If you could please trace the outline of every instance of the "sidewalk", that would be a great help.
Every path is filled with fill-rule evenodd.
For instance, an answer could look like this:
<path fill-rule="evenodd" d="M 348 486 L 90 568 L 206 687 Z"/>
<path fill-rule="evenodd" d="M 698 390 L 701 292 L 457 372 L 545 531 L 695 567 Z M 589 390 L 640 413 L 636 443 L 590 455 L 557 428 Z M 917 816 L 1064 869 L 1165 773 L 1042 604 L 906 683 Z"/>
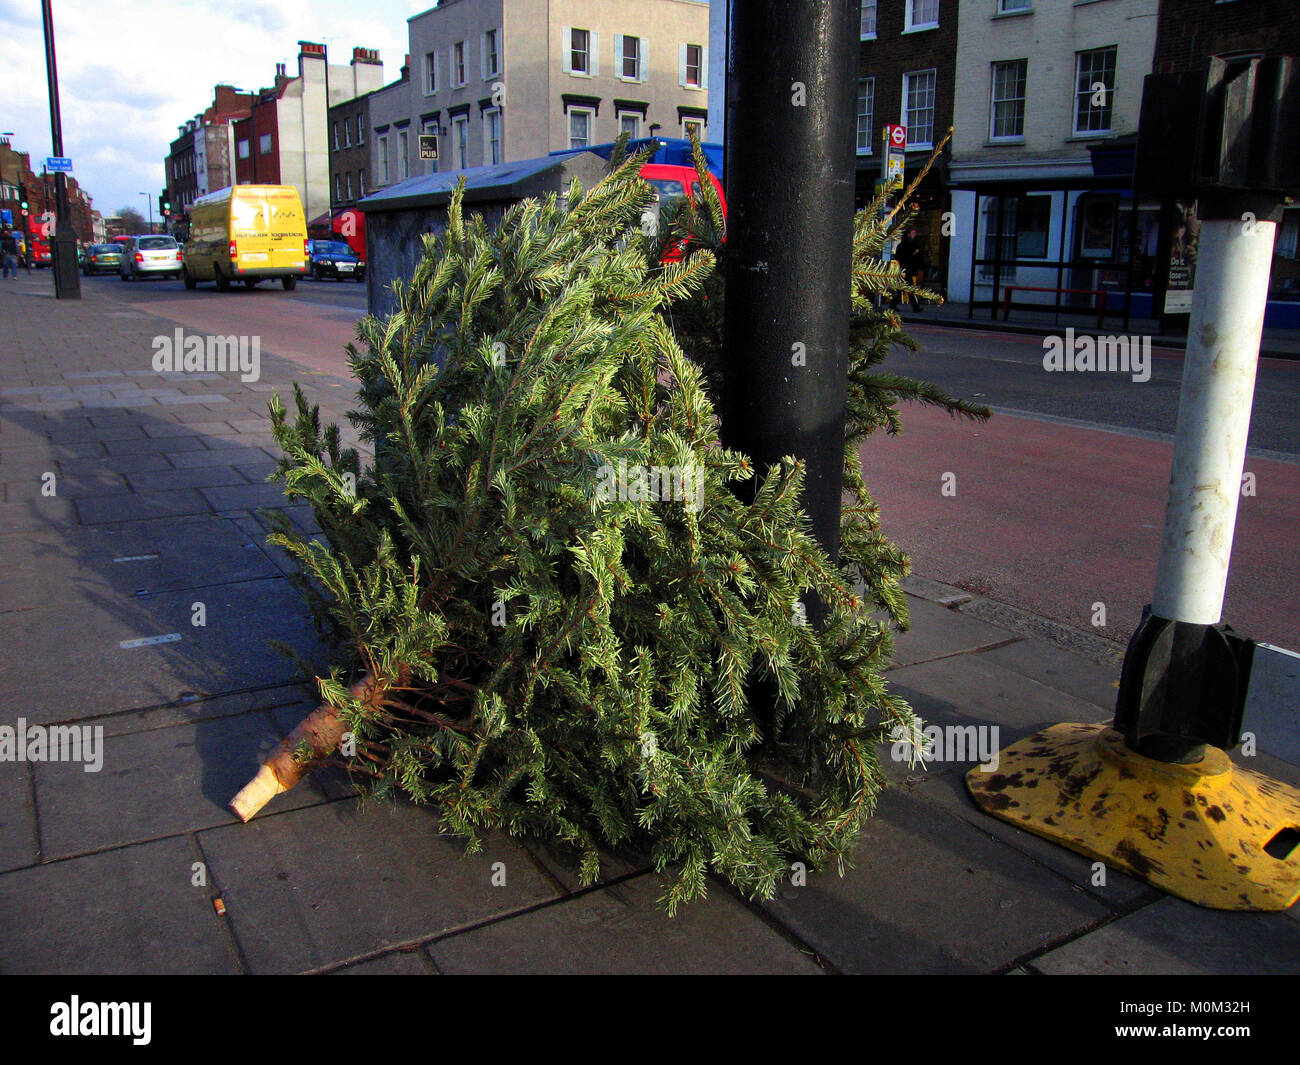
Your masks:
<path fill-rule="evenodd" d="M 265 420 L 267 394 L 302 379 L 325 418 L 340 421 L 354 394 L 346 378 L 312 375 L 263 350 L 260 382 L 242 383 L 237 375 L 155 374 L 151 342 L 175 326 L 86 287 L 83 301 L 55 303 L 47 274 L 0 282 L 0 588 L 0 724 L 93 724 L 106 730 L 101 773 L 74 763 L 0 761 L 0 973 L 151 973 L 774 972 L 787 973 L 1294 973 L 1300 970 L 1300 914 L 1233 914 L 1193 907 L 1109 869 L 1105 886 L 1095 886 L 1091 861 L 979 813 L 962 785 L 968 762 L 913 771 L 885 759 L 891 781 L 844 877 L 826 871 L 753 905 L 719 882 L 671 921 L 655 907 L 663 883 L 635 857 L 611 856 L 596 887 L 580 889 L 571 860 L 546 848 L 494 834 L 476 856 L 438 831 L 429 810 L 358 802 L 340 777 L 317 773 L 244 826 L 225 807 L 271 747 L 310 709 L 289 662 L 265 646 L 276 638 L 323 665 L 305 605 L 285 580 L 286 562 L 266 544 L 257 508 L 284 504 L 277 487 L 263 483 L 278 454 Z M 1115 647 L 920 578 L 908 584 L 914 629 L 899 639 L 890 681 L 928 723 L 999 725 L 1001 747 L 1056 722 L 1104 722 L 1112 716 L 1119 657 Z M 1300 759 L 1258 754 L 1249 767 L 1300 785 Z M 297 507 L 292 519 L 311 531 L 311 514 Z"/>
<path fill-rule="evenodd" d="M 1161 335 L 1159 320 L 1131 318 L 1125 330 L 1122 315 L 1108 314 L 1103 328 L 1098 329 L 1095 311 L 1063 310 L 1058 317 L 1050 307 L 1042 311 L 1013 308 L 1007 321 L 1003 321 L 1001 306 L 993 318 L 988 308 L 979 308 L 971 318 L 967 303 L 950 302 L 936 306 L 928 303 L 920 314 L 908 306 L 902 309 L 907 321 L 979 330 L 1042 336 L 1061 335 L 1067 327 L 1074 329 L 1076 335 L 1118 334 L 1151 335 L 1153 346 L 1186 349 L 1186 335 Z M 1264 328 L 1260 348 L 1261 357 L 1300 360 L 1300 329 Z"/>

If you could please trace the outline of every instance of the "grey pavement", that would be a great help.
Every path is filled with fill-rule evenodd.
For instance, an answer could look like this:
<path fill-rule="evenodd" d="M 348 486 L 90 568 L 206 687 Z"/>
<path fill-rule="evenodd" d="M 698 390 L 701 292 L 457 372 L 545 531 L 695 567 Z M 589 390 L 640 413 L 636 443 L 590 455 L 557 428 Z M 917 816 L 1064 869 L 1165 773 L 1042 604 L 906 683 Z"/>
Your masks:
<path fill-rule="evenodd" d="M 244 826 L 225 807 L 265 754 L 311 707 L 296 664 L 265 644 L 280 639 L 316 669 L 328 662 L 280 554 L 267 546 L 261 509 L 286 502 L 265 479 L 278 457 L 264 415 L 268 388 L 307 380 L 326 417 L 340 422 L 353 391 L 264 351 L 261 382 L 242 384 L 237 376 L 157 374 L 150 367 L 151 340 L 175 326 L 87 287 L 81 302 L 55 302 L 41 274 L 0 286 L 0 722 L 103 726 L 102 771 L 88 774 L 80 764 L 0 760 L 0 971 L 8 973 L 805 973 L 1300 973 L 1298 914 L 1227 913 L 1196 908 L 1112 869 L 1101 884 L 1091 861 L 980 813 L 962 783 L 972 760 L 911 767 L 883 756 L 889 783 L 846 868 L 793 877 L 768 903 L 745 900 L 720 881 L 671 920 L 655 904 L 666 886 L 641 855 L 607 855 L 597 885 L 579 885 L 572 854 L 492 833 L 472 856 L 425 809 L 358 799 L 339 771 L 320 771 Z M 1059 721 L 1105 722 L 1112 712 L 1119 661 L 1113 646 L 920 577 L 907 582 L 914 627 L 899 638 L 889 681 L 929 723 L 998 726 L 1001 746 Z M 1259 717 L 1260 750 L 1251 767 L 1300 785 L 1294 741 L 1267 742 L 1295 722 L 1292 716 Z M 1285 661 L 1268 675 L 1271 707 L 1292 693 Z M 293 519 L 310 532 L 310 514 L 294 507 Z"/>

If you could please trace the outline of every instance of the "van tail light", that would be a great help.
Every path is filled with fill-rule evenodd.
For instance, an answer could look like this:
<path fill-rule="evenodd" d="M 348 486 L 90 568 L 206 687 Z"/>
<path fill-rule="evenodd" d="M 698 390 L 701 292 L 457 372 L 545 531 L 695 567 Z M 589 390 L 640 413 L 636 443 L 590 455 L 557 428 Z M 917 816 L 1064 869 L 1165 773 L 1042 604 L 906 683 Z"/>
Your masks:
<path fill-rule="evenodd" d="M 304 242 L 304 258 L 310 258 L 310 249 L 309 247 L 310 241 L 305 239 Z"/>
<path fill-rule="evenodd" d="M 237 245 L 236 241 L 232 239 L 229 243 L 229 257 L 232 259 L 237 259 L 238 255 L 237 250 Z"/>
<path fill-rule="evenodd" d="M 134 261 L 139 262 L 143 262 L 144 260 L 142 253 L 138 252 L 134 254 Z"/>

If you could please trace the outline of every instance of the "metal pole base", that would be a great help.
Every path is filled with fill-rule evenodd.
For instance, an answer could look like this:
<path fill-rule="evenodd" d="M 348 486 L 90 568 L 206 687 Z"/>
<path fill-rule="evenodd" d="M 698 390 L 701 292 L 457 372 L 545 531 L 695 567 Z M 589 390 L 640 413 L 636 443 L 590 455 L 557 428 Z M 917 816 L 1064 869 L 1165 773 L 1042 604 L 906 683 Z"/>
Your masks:
<path fill-rule="evenodd" d="M 1210 908 L 1241 911 L 1281 911 L 1300 900 L 1300 790 L 1233 765 L 1224 751 L 1210 746 L 1201 762 L 1188 765 L 1156 761 L 1128 748 L 1121 733 L 1105 725 L 1061 723 L 1003 749 L 995 773 L 975 768 L 966 775 L 967 787 L 978 806 L 987 813 L 1135 877 L 1187 901 Z"/>

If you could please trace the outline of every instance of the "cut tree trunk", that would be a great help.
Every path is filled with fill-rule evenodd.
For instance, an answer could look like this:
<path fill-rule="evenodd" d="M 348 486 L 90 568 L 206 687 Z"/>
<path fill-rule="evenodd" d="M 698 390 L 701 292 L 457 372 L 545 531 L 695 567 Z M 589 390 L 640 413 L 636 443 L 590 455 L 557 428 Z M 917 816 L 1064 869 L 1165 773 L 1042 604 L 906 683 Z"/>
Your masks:
<path fill-rule="evenodd" d="M 345 729 L 337 707 L 325 701 L 311 712 L 267 758 L 254 778 L 242 788 L 230 803 L 230 808 L 242 821 L 247 822 L 275 796 L 291 789 L 312 767 L 332 754 L 340 745 Z M 350 687 L 351 694 L 363 701 L 372 695 L 374 678 L 368 673 Z M 298 756 L 305 743 L 306 749 L 303 757 Z"/>

